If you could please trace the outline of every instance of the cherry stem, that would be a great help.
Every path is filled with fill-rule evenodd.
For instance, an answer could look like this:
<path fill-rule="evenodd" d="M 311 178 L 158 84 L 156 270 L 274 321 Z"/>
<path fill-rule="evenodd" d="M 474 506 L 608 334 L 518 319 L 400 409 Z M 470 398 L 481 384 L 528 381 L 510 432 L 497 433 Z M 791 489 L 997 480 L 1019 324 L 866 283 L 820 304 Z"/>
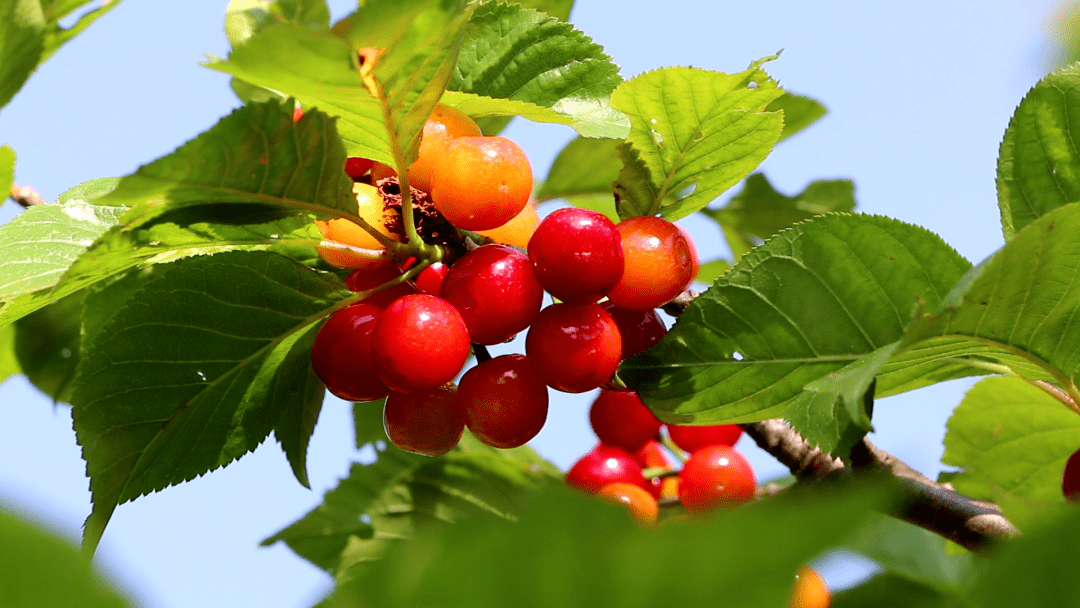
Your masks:
<path fill-rule="evenodd" d="M 670 436 L 665 435 L 658 437 L 663 446 L 667 448 L 681 463 L 685 463 L 688 460 L 689 456 L 685 451 L 678 447 L 670 437 Z"/>

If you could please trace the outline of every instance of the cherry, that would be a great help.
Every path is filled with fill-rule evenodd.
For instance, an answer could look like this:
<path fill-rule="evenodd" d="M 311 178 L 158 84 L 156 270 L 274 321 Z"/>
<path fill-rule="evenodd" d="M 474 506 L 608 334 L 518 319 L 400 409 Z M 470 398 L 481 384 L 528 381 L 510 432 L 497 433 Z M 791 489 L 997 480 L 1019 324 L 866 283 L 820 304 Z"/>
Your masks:
<path fill-rule="evenodd" d="M 734 446 L 743 433 L 742 428 L 736 424 L 704 426 L 674 425 L 667 425 L 669 435 L 674 443 L 682 449 L 690 453 L 711 445 L 723 445 Z"/>
<path fill-rule="evenodd" d="M 369 401 L 385 397 L 391 390 L 379 379 L 379 370 L 372 344 L 372 332 L 382 313 L 381 308 L 368 304 L 357 304 L 338 311 L 331 315 L 317 333 L 311 350 L 312 366 L 316 374 L 331 393 L 343 399 L 353 401 Z"/>
<path fill-rule="evenodd" d="M 701 449 L 693 453 L 684 465 L 680 474 L 679 497 L 686 510 L 692 512 L 710 511 L 724 504 L 737 504 L 746 502 L 754 498 L 756 483 L 752 468 L 748 461 L 733 447 L 725 445 L 713 445 Z"/>
<path fill-rule="evenodd" d="M 831 594 L 827 585 L 822 577 L 811 567 L 803 565 L 798 569 L 790 598 L 788 604 L 789 608 L 829 608 L 831 604 Z"/>
<path fill-rule="evenodd" d="M 406 451 L 433 456 L 445 455 L 457 445 L 464 432 L 464 415 L 457 398 L 455 385 L 448 383 L 433 389 L 409 393 L 391 392 L 384 406 L 384 428 L 388 437 L 393 444 Z"/>
<path fill-rule="evenodd" d="M 697 273 L 698 265 L 695 250 L 686 233 L 670 222 L 658 217 L 647 216 L 628 218 L 616 225 L 621 237 L 626 269 L 618 283 L 607 296 L 616 306 L 632 310 L 646 310 L 662 306 L 686 289 L 692 282 Z"/>
<path fill-rule="evenodd" d="M 362 292 L 374 289 L 402 276 L 402 272 L 392 264 L 368 269 L 359 269 L 352 272 L 345 278 L 345 283 L 349 290 L 356 292 Z M 384 309 L 397 299 L 406 295 L 418 293 L 417 287 L 411 282 L 404 281 L 370 295 L 361 300 L 362 303 L 374 305 Z"/>
<path fill-rule="evenodd" d="M 386 223 L 397 213 L 386 208 L 383 200 L 375 187 L 364 183 L 355 183 L 353 188 L 357 201 L 357 214 L 378 231 L 392 240 L 402 240 L 399 236 L 391 233 Z M 364 249 L 383 250 L 383 246 L 362 227 L 346 218 L 338 218 L 326 221 L 316 220 L 316 224 L 325 239 Z M 340 268 L 370 268 L 387 265 L 393 263 L 387 258 L 371 258 L 351 251 L 319 247 L 319 254 L 328 264 Z"/>
<path fill-rule="evenodd" d="M 603 499 L 626 505 L 632 516 L 638 523 L 645 525 L 652 525 L 657 522 L 659 511 L 659 506 L 656 498 L 647 491 L 636 485 L 623 482 L 614 482 L 606 485 L 599 490 L 598 496 Z"/>
<path fill-rule="evenodd" d="M 436 388 L 452 380 L 464 365 L 470 353 L 468 331 L 459 313 L 451 304 L 437 297 L 425 294 L 414 294 L 401 297 L 388 306 L 374 328 L 372 339 L 383 382 L 392 389 L 402 392 L 423 391 Z"/>
<path fill-rule="evenodd" d="M 292 117 L 292 122 L 296 123 L 300 121 L 304 114 L 302 107 L 297 103 L 294 106 Z"/>
<path fill-rule="evenodd" d="M 443 146 L 452 139 L 460 137 L 479 137 L 483 135 L 481 130 L 471 118 L 456 108 L 442 104 L 438 104 L 424 125 L 417 159 L 407 168 L 410 186 L 430 193 L 432 168 L 437 159 L 441 156 Z M 373 181 L 396 175 L 396 171 L 391 167 L 378 163 L 372 170 Z"/>
<path fill-rule="evenodd" d="M 546 386 L 523 355 L 511 354 L 497 357 L 479 364 L 465 373 L 459 384 L 458 397 L 464 410 L 466 425 L 473 434 L 484 443 L 500 448 L 513 448 L 524 444 L 538 434 L 546 420 L 548 409 L 548 395 Z"/>
<path fill-rule="evenodd" d="M 667 332 L 665 325 L 655 310 L 636 311 L 620 308 L 609 300 L 600 304 L 611 316 L 619 329 L 622 340 L 622 358 L 624 359 L 649 349 L 657 343 Z"/>
<path fill-rule="evenodd" d="M 532 265 L 525 255 L 508 246 L 491 244 L 480 247 L 462 256 L 449 271 L 441 287 L 441 297 L 453 304 L 462 315 L 473 343 L 486 345 L 502 343 L 530 326 L 542 307 L 543 290 L 533 274 Z"/>
<path fill-rule="evenodd" d="M 643 468 L 674 469 L 680 466 L 672 459 L 659 441 L 654 439 L 649 441 L 634 455 L 636 459 Z M 659 500 L 663 498 L 678 498 L 678 476 L 665 476 L 646 478 L 650 483 L 649 491 Z"/>
<path fill-rule="evenodd" d="M 477 233 L 492 239 L 498 243 L 526 249 L 529 241 L 541 221 L 534 205 L 530 200 L 513 219 L 503 225 L 490 230 L 482 230 Z"/>
<path fill-rule="evenodd" d="M 528 244 L 528 254 L 534 265 L 537 278 L 546 290 L 561 301 L 573 303 L 592 303 L 601 299 L 616 286 L 624 272 L 624 259 L 620 235 L 611 221 L 601 214 L 587 209 L 568 208 L 555 211 L 542 220 Z"/>
<path fill-rule="evenodd" d="M 488 137 L 462 137 L 451 139 L 444 144 L 431 169 L 431 198 L 437 210 L 454 226 L 468 230 L 489 230 L 504 225 L 520 213 L 530 198 L 533 183 L 531 167 L 523 151 L 510 140 L 498 136 Z"/>
<path fill-rule="evenodd" d="M 1071 455 L 1066 462 L 1063 473 L 1062 486 L 1063 494 L 1067 502 L 1080 502 L 1080 449 Z"/>
<path fill-rule="evenodd" d="M 598 444 L 593 450 L 585 455 L 574 464 L 567 473 L 565 482 L 572 487 L 591 493 L 597 492 L 608 483 L 625 482 L 645 488 L 647 483 L 642 474 L 641 467 L 628 452 L 619 448 Z"/>
<path fill-rule="evenodd" d="M 358 157 L 350 157 L 346 159 L 345 168 L 345 172 L 355 181 L 359 181 L 373 168 L 374 160 Z"/>
<path fill-rule="evenodd" d="M 589 419 L 592 428 L 602 443 L 618 447 L 633 453 L 642 449 L 648 442 L 656 437 L 662 425 L 634 392 L 602 390 L 590 407 Z"/>
<path fill-rule="evenodd" d="M 441 262 L 436 262 L 424 268 L 415 278 L 415 283 L 420 292 L 436 296 L 440 296 L 442 284 L 450 270 L 450 268 Z"/>
<path fill-rule="evenodd" d="M 541 310 L 534 320 L 526 338 L 526 353 L 537 372 L 547 385 L 564 392 L 577 393 L 595 389 L 610 379 L 619 364 L 621 353 L 621 340 L 617 327 L 611 317 L 598 304 L 578 304 L 558 303 Z"/>

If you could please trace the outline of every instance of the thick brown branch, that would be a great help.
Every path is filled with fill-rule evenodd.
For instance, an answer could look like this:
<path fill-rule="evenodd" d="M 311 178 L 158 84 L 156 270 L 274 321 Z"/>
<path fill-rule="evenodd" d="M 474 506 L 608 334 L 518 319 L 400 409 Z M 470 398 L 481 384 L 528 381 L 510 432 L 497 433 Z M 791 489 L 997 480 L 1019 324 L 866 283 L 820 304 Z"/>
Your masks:
<path fill-rule="evenodd" d="M 33 187 L 12 185 L 10 192 L 11 199 L 25 208 L 36 205 L 45 204 L 49 203 Z"/>
<path fill-rule="evenodd" d="M 844 471 L 855 474 L 884 471 L 890 473 L 901 498 L 889 514 L 947 538 L 973 551 L 984 551 L 997 542 L 1018 536 L 1019 532 L 1003 515 L 997 505 L 971 499 L 955 492 L 949 485 L 930 480 L 890 454 L 878 448 L 864 438 L 852 451 L 852 467 L 847 467 L 840 459 L 831 457 L 811 445 L 791 426 L 779 419 L 741 425 L 756 442 L 785 465 L 799 480 L 820 479 Z"/>

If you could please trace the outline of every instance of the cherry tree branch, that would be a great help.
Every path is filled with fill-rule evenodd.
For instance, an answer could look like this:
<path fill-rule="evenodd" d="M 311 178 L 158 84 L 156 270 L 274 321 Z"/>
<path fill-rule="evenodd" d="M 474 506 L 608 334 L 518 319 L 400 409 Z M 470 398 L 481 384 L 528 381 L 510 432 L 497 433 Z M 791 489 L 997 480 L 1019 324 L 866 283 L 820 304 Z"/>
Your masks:
<path fill-rule="evenodd" d="M 45 204 L 49 203 L 33 187 L 29 186 L 19 186 L 12 184 L 10 191 L 10 198 L 17 203 L 25 208 L 28 208 L 35 205 Z"/>

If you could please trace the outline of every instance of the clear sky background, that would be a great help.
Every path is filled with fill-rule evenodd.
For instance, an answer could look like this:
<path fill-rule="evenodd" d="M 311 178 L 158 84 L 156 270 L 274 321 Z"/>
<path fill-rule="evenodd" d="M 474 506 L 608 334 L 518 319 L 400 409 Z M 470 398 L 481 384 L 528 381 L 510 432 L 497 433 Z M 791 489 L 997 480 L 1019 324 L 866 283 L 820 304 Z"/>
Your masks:
<path fill-rule="evenodd" d="M 831 111 L 819 124 L 780 145 L 761 167 L 778 190 L 793 195 L 815 178 L 854 178 L 859 211 L 898 218 L 933 230 L 975 263 L 1002 245 L 994 182 L 998 144 L 1016 104 L 1052 63 L 1047 24 L 1057 4 L 1054 0 L 912 1 L 902 5 L 860 1 L 761 0 L 741 2 L 674 0 L 664 2 L 580 0 L 570 19 L 610 53 L 627 78 L 660 66 L 687 65 L 728 72 L 742 71 L 752 60 L 784 50 L 766 69 L 789 90 L 820 99 Z M 48 200 L 75 184 L 94 178 L 127 174 L 202 132 L 237 105 L 225 75 L 198 66 L 205 53 L 223 56 L 229 52 L 222 25 L 226 0 L 126 1 L 59 51 L 0 113 L 0 144 L 9 143 L 17 152 L 16 183 L 35 186 Z M 271 441 L 227 469 L 118 507 L 99 550 L 99 564 L 138 604 L 151 608 L 205 606 L 307 607 L 327 591 L 331 579 L 281 545 L 260 550 L 258 542 L 313 508 L 355 459 L 349 405 L 328 397 L 312 442 L 308 463 L 313 492 L 297 484 L 277 444 Z M 88 485 L 67 406 L 54 406 L 19 376 L 0 386 L 0 503 L 43 522 L 74 542 L 90 509 Z M 945 420 L 972 382 L 967 379 L 881 400 L 875 409 L 876 443 L 932 477 L 939 473 Z M 548 425 L 531 444 L 565 470 L 595 442 L 587 422 L 589 396 L 554 395 Z M 544 175 L 557 150 L 574 136 L 566 127 L 515 122 L 506 133 L 530 154 L 537 177 Z M 723 252 L 719 230 L 705 222 L 685 221 L 706 260 Z M 745 438 L 740 444 L 763 479 L 779 475 L 784 469 Z M 861 570 L 836 562 L 824 570 L 833 585 L 849 583 Z M 346 0 L 330 1 L 335 20 L 355 5 Z M 20 208 L 10 202 L 0 207 L 0 221 L 8 221 Z"/>

